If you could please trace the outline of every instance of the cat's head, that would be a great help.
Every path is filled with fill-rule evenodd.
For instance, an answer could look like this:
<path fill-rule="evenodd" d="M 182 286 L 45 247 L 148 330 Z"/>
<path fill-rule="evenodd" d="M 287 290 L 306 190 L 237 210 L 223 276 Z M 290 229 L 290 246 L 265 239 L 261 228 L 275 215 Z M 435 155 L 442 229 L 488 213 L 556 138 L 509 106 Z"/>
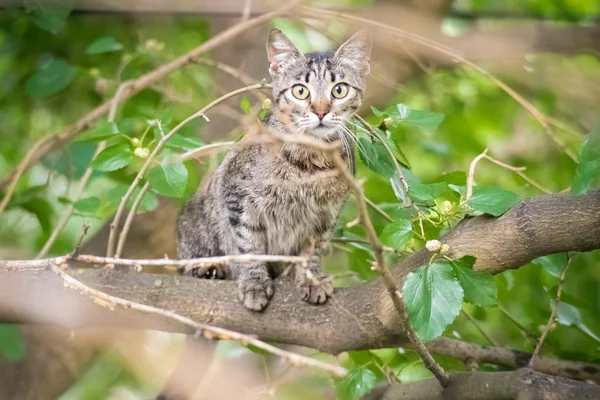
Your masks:
<path fill-rule="evenodd" d="M 267 52 L 270 65 L 269 71 L 272 78 L 274 107 L 275 112 L 286 116 L 287 122 L 295 132 L 306 133 L 324 140 L 332 140 L 338 137 L 341 131 L 361 105 L 364 94 L 366 77 L 370 71 L 369 62 L 372 44 L 368 31 L 360 31 L 334 51 L 302 54 L 295 46 L 280 30 L 272 29 L 269 33 L 267 43 Z"/>

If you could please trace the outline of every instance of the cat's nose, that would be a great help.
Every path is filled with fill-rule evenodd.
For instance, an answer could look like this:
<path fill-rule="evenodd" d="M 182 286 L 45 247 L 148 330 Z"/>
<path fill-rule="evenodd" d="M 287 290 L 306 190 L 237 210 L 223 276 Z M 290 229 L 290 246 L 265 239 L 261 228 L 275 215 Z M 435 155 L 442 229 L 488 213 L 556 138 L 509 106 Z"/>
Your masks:
<path fill-rule="evenodd" d="M 329 103 L 327 102 L 320 101 L 320 102 L 313 103 L 311 107 L 313 113 L 314 113 L 318 116 L 319 120 L 322 120 L 330 111 L 331 107 Z"/>

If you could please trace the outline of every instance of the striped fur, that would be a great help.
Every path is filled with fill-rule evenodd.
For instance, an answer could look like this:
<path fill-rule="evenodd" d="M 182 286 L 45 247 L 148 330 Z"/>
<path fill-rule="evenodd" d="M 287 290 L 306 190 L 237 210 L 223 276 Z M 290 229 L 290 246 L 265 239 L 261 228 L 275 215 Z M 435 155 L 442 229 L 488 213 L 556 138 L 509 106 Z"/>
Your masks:
<path fill-rule="evenodd" d="M 332 164 L 321 152 L 298 145 L 247 141 L 229 152 L 206 187 L 200 189 L 184 208 L 178 220 L 177 231 L 179 257 L 183 259 L 231 254 L 260 254 L 301 255 L 314 250 L 318 256 L 329 252 L 332 230 L 349 192 L 349 187 L 335 172 Z M 274 106 L 264 123 L 268 129 L 291 135 L 306 135 L 326 141 L 342 140 L 343 145 L 340 151 L 349 168 L 354 169 L 352 138 L 346 125 L 361 104 L 365 88 L 365 78 L 369 71 L 370 39 L 366 32 L 359 32 L 334 52 L 302 54 L 280 30 L 270 30 L 267 43 L 269 70 L 272 77 Z M 227 271 L 228 277 L 238 281 L 240 300 L 247 308 L 258 311 L 265 308 L 273 294 L 272 279 L 286 269 L 286 265 L 257 263 L 232 264 Z M 309 268 L 321 284 L 316 285 L 299 266 L 292 268 L 302 299 L 315 304 L 324 303 L 333 291 L 331 284 L 320 271 L 319 261 L 315 261 Z M 303 101 L 294 96 L 293 87 L 300 84 L 311 92 Z M 333 96 L 332 89 L 341 83 L 347 85 L 347 95 L 340 99 Z M 213 277 L 221 275 L 200 273 L 204 276 Z"/>

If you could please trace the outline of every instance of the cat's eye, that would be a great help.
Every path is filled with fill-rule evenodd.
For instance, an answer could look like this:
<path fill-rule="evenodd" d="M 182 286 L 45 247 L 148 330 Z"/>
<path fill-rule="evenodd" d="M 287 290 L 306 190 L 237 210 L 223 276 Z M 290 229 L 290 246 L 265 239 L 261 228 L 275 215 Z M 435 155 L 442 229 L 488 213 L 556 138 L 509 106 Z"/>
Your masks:
<path fill-rule="evenodd" d="M 299 84 L 292 87 L 292 92 L 293 96 L 300 100 L 302 100 L 306 99 L 309 95 L 309 91 L 307 87 Z"/>
<path fill-rule="evenodd" d="M 344 98 L 348 93 L 348 87 L 345 83 L 340 83 L 336 85 L 333 87 L 332 92 L 333 97 L 337 98 L 338 99 Z"/>

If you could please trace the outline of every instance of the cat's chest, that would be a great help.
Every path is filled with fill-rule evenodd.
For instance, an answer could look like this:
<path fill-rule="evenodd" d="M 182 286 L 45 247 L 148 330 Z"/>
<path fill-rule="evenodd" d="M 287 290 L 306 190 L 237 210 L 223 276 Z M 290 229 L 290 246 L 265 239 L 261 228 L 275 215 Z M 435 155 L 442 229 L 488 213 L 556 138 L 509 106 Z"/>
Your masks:
<path fill-rule="evenodd" d="M 299 212 L 305 212 L 326 210 L 332 208 L 337 209 L 342 205 L 349 192 L 349 188 L 347 184 L 339 175 L 335 170 L 330 171 L 318 172 L 316 174 L 279 177 L 269 180 L 264 181 L 257 190 L 257 200 L 263 203 L 263 207 L 265 211 L 272 212 L 276 209 L 285 208 L 292 208 Z"/>

